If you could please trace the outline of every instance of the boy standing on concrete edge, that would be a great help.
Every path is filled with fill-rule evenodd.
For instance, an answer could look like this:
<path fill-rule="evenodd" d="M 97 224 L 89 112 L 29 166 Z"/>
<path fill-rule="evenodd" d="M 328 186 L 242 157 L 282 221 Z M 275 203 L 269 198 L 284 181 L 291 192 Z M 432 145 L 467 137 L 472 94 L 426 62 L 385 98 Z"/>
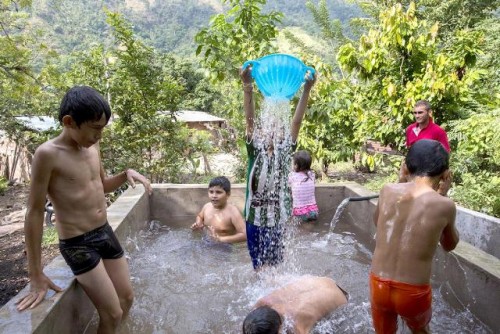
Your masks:
<path fill-rule="evenodd" d="M 449 154 L 439 141 L 425 139 L 416 142 L 411 146 L 402 171 L 408 179 L 408 183 L 387 184 L 382 188 L 373 221 L 377 227 L 376 234 L 376 244 L 372 262 L 370 277 L 370 286 L 372 317 L 376 333 L 397 333 L 397 315 L 401 316 L 413 333 L 428 333 L 432 312 L 431 308 L 432 298 L 430 280 L 433 257 L 439 242 L 445 251 L 452 251 L 460 240 L 455 225 L 456 206 L 454 202 L 445 196 L 451 184 L 450 172 L 448 168 Z"/>
<path fill-rule="evenodd" d="M 95 89 L 84 86 L 77 86 L 70 89 L 65 95 L 61 103 L 59 117 L 63 130 L 59 136 L 44 143 L 37 148 L 33 159 L 30 192 L 25 220 L 25 233 L 30 283 L 30 293 L 18 301 L 18 311 L 33 308 L 43 301 L 48 289 L 62 291 L 43 272 L 41 265 L 41 244 L 43 229 L 44 206 L 47 194 L 53 204 L 57 219 L 56 227 L 59 238 L 59 246 L 61 253 L 75 275 L 78 282 L 87 294 L 99 313 L 98 333 L 114 333 L 132 305 L 133 293 L 130 281 L 128 265 L 120 244 L 107 220 L 105 193 L 112 192 L 127 181 L 135 188 L 135 181 L 142 183 L 148 193 L 152 193 L 150 182 L 142 175 L 130 168 L 116 175 L 107 177 L 101 162 L 98 143 L 111 114 L 109 104 Z"/>

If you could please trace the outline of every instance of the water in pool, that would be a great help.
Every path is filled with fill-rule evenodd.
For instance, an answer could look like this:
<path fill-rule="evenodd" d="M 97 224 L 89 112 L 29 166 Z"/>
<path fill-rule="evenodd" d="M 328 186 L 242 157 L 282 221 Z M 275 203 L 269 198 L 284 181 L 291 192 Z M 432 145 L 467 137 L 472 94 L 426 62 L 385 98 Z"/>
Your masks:
<path fill-rule="evenodd" d="M 174 334 L 197 333 L 241 333 L 241 325 L 246 315 L 259 298 L 299 276 L 306 274 L 331 277 L 351 295 L 348 304 L 317 324 L 312 333 L 374 333 L 371 323 L 368 282 L 369 266 L 372 254 L 353 233 L 345 229 L 345 224 L 339 223 L 334 233 L 328 233 L 330 221 L 313 226 L 309 225 L 291 229 L 287 243 L 288 252 L 286 262 L 283 266 L 257 276 L 252 267 L 245 243 L 234 246 L 212 244 L 204 239 L 200 233 L 190 231 L 188 222 L 185 228 L 155 227 L 127 240 L 124 245 L 130 258 L 131 277 L 136 297 L 128 319 L 124 323 L 120 333 L 170 333 Z M 433 316 L 430 329 L 435 333 L 492 333 L 489 329 L 477 320 L 465 307 L 459 310 L 453 308 L 442 300 L 441 288 L 447 283 L 433 281 Z M 401 323 L 399 333 L 411 333 Z"/>

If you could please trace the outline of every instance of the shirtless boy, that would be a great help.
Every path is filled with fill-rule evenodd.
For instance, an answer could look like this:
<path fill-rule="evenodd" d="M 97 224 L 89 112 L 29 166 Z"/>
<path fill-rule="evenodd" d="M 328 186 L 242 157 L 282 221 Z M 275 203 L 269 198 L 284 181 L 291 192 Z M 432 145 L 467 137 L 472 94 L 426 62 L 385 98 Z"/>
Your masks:
<path fill-rule="evenodd" d="M 122 319 L 130 309 L 133 299 L 133 292 L 129 277 L 129 269 L 121 247 L 107 220 L 105 193 L 112 192 L 127 181 L 135 188 L 134 180 L 142 183 L 150 195 L 152 191 L 149 181 L 145 177 L 133 170 L 129 169 L 110 177 L 106 176 L 100 157 L 98 143 L 111 114 L 110 107 L 104 98 L 94 89 L 84 86 L 77 86 L 70 89 L 62 100 L 59 113 L 59 120 L 63 127 L 61 134 L 55 138 L 44 143 L 37 148 L 33 159 L 30 192 L 25 220 L 25 233 L 30 283 L 30 293 L 19 300 L 17 308 L 19 311 L 35 307 L 43 301 L 49 288 L 58 292 L 62 290 L 57 286 L 44 274 L 41 264 L 41 242 L 43 230 L 44 207 L 47 194 L 53 204 L 57 220 L 56 228 L 58 233 L 61 253 L 99 313 L 98 333 L 114 333 Z"/>
<path fill-rule="evenodd" d="M 241 213 L 235 205 L 228 203 L 228 199 L 230 195 L 230 181 L 224 176 L 214 178 L 210 181 L 208 189 L 208 195 L 211 201 L 206 203 L 196 218 L 196 222 L 190 227 L 194 230 L 201 229 L 207 227 L 210 235 L 214 240 L 223 243 L 234 243 L 241 242 L 246 240 L 246 233 L 245 224 Z"/>
<path fill-rule="evenodd" d="M 456 211 L 455 203 L 445 196 L 450 186 L 451 180 L 448 168 L 448 153 L 439 141 L 425 139 L 414 143 L 410 149 L 405 161 L 404 172 L 411 182 L 385 185 L 381 191 L 374 219 L 376 227 L 376 245 L 371 266 L 370 283 L 372 316 L 376 333 L 397 333 L 397 315 L 401 316 L 413 333 L 428 333 L 432 313 L 431 309 L 432 295 L 430 283 L 432 260 L 439 242 L 445 251 L 452 251 L 460 240 L 454 224 Z"/>
<path fill-rule="evenodd" d="M 278 289 L 257 301 L 255 309 L 248 314 L 243 323 L 243 334 L 278 334 L 285 319 L 286 318 L 291 320 L 293 328 L 292 333 L 299 334 L 304 334 L 309 333 L 317 321 L 328 315 L 342 305 L 346 304 L 348 299 L 348 294 L 343 290 L 331 279 L 327 277 L 303 276 L 297 280 Z"/>

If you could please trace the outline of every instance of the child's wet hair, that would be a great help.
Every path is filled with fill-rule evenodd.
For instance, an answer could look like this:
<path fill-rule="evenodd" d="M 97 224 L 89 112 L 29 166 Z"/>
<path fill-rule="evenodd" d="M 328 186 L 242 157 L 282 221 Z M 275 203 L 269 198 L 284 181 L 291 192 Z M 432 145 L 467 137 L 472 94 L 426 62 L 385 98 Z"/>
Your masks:
<path fill-rule="evenodd" d="M 83 123 L 91 121 L 99 121 L 104 113 L 107 122 L 109 121 L 111 114 L 111 110 L 108 103 L 101 94 L 91 87 L 85 86 L 76 86 L 68 90 L 61 102 L 58 119 L 61 124 L 64 116 L 68 115 L 72 117 L 78 127 Z"/>
<path fill-rule="evenodd" d="M 268 306 L 262 306 L 255 309 L 248 314 L 245 319 L 242 326 L 243 334 L 278 334 L 282 322 L 280 314 L 275 310 Z"/>
<path fill-rule="evenodd" d="M 305 150 L 302 150 L 295 152 L 293 156 L 293 162 L 296 167 L 296 172 L 306 172 L 310 170 L 312 162 L 312 158 L 309 152 Z"/>
<path fill-rule="evenodd" d="M 225 192 L 229 194 L 231 190 L 231 184 L 228 178 L 224 176 L 220 176 L 213 178 L 210 182 L 208 187 L 210 188 L 216 186 L 218 186 L 222 188 Z"/>
<path fill-rule="evenodd" d="M 441 143 L 435 140 L 423 139 L 414 143 L 410 148 L 405 160 L 406 165 L 410 174 L 414 176 L 425 176 L 432 177 L 440 175 L 449 168 L 449 154 Z"/>

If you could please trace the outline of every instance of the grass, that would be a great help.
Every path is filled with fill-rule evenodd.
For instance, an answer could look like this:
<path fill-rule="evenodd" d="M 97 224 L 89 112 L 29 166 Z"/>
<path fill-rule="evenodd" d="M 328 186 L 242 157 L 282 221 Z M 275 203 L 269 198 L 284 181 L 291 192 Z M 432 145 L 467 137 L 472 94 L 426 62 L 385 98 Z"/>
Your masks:
<path fill-rule="evenodd" d="M 377 175 L 373 178 L 364 183 L 363 186 L 370 190 L 375 192 L 379 192 L 383 186 L 384 184 L 391 183 L 397 183 L 398 181 L 398 175 L 396 174 L 391 174 L 389 175 Z"/>
<path fill-rule="evenodd" d="M 55 227 L 46 227 L 44 230 L 42 238 L 42 246 L 46 247 L 51 245 L 58 244 L 59 242 L 58 235 Z"/>

